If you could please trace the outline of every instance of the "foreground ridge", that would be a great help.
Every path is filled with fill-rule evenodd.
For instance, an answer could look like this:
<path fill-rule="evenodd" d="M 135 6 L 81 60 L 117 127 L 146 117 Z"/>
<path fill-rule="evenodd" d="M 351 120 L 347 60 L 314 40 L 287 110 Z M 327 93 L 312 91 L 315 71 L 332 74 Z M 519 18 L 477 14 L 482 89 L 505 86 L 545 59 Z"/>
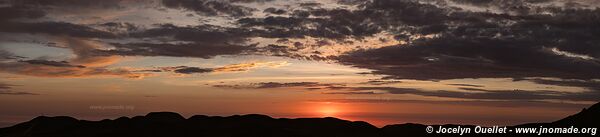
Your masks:
<path fill-rule="evenodd" d="M 37 117 L 27 122 L 21 123 L 14 126 L 0 129 L 0 137 L 98 137 L 102 136 L 113 137 L 201 137 L 318 137 L 393 137 L 406 136 L 410 137 L 419 136 L 533 136 L 538 134 L 517 134 L 513 133 L 501 134 L 438 134 L 426 132 L 426 126 L 439 127 L 440 125 L 426 125 L 413 123 L 390 125 L 378 128 L 366 122 L 358 121 L 348 121 L 330 117 L 322 118 L 298 118 L 294 119 L 284 118 L 273 118 L 265 115 L 255 114 L 227 116 L 229 117 L 196 115 L 186 119 L 178 113 L 170 112 L 153 112 L 144 116 L 122 117 L 112 120 L 93 121 L 79 120 L 71 117 L 63 116 L 52 117 L 42 116 Z M 511 127 L 568 127 L 572 126 L 579 127 L 600 127 L 598 116 L 600 115 L 600 103 L 581 111 L 581 112 L 551 123 L 534 123 L 512 126 Z M 540 136 L 593 136 L 589 134 L 543 134 Z M 441 125 L 445 127 L 476 127 L 473 125 Z"/>

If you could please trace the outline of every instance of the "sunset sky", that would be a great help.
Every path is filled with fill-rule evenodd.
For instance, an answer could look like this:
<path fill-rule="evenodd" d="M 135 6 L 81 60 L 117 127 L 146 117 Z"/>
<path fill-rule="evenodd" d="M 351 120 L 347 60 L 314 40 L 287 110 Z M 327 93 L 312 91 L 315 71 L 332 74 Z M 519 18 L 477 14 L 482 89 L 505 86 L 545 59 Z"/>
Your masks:
<path fill-rule="evenodd" d="M 600 100 L 600 3 L 594 0 L 358 0 L 0 0 L 0 127 L 10 126 L 43 115 L 55 116 L 63 115 L 90 120 L 113 119 L 122 116 L 134 116 L 159 111 L 177 112 L 187 117 L 194 115 L 226 116 L 240 114 L 265 114 L 275 117 L 335 117 L 349 120 L 366 121 L 377 126 L 396 123 L 506 125 L 534 122 L 550 122 L 577 112 Z"/>

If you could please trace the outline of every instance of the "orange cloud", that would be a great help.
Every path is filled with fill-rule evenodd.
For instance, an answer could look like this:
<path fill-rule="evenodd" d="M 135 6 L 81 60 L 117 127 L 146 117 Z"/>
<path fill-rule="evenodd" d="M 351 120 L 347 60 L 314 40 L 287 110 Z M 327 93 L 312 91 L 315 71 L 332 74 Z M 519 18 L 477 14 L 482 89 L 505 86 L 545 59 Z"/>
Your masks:
<path fill-rule="evenodd" d="M 177 75 L 179 76 L 183 76 L 179 74 L 184 74 L 205 73 L 220 73 L 225 72 L 223 73 L 238 72 L 243 72 L 251 70 L 251 69 L 268 67 L 271 68 L 275 68 L 288 65 L 291 64 L 286 61 L 281 61 L 279 62 L 259 62 L 245 63 L 228 65 L 220 67 L 214 68 L 208 68 L 194 67 L 186 66 L 164 67 L 159 67 L 158 69 L 154 70 L 136 70 L 139 72 L 171 72 L 180 73 Z"/>
<path fill-rule="evenodd" d="M 82 65 L 88 67 L 101 67 L 110 65 L 116 63 L 121 59 L 117 56 L 100 56 L 96 55 L 95 51 L 102 48 L 106 47 L 102 43 L 95 41 L 83 39 L 67 37 L 59 37 L 54 40 L 64 45 L 72 51 L 76 56 L 68 61 L 78 65 Z"/>
<path fill-rule="evenodd" d="M 265 67 L 275 68 L 283 66 L 286 66 L 291 64 L 286 61 L 280 61 L 278 62 L 258 62 L 246 63 L 227 65 L 222 67 L 216 68 L 213 69 L 213 72 L 234 72 L 247 71 L 251 69 Z"/>
<path fill-rule="evenodd" d="M 131 70 L 126 68 L 121 68 L 111 69 L 100 67 L 85 68 L 73 67 L 61 67 L 41 65 L 35 64 L 31 64 L 20 62 L 13 62 L 11 63 L 0 63 L 0 71 L 24 75 L 36 76 L 41 77 L 62 77 L 66 78 L 75 77 L 101 76 L 118 76 L 128 78 L 133 78 L 137 79 L 141 78 L 152 75 L 148 73 L 135 73 Z"/>
<path fill-rule="evenodd" d="M 65 37 L 55 37 L 55 41 L 60 44 L 64 45 L 64 47 L 72 50 L 75 57 L 70 59 L 68 62 L 59 62 L 62 63 L 69 63 L 61 66 L 38 63 L 32 63 L 27 61 L 3 60 L 0 64 L 0 71 L 17 74 L 44 77 L 77 77 L 100 76 L 116 76 L 137 79 L 152 75 L 149 73 L 137 73 L 130 68 L 108 68 L 108 66 L 117 62 L 121 59 L 117 56 L 99 56 L 94 53 L 98 48 L 103 48 L 102 43 L 84 39 Z"/>

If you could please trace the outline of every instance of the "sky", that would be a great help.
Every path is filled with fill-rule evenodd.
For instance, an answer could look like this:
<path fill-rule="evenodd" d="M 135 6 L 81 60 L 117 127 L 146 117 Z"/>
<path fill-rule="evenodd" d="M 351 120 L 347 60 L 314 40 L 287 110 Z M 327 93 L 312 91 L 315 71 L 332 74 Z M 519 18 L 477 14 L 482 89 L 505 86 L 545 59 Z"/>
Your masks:
<path fill-rule="evenodd" d="M 0 0 L 0 127 L 10 126 L 42 115 L 53 116 L 64 115 L 89 120 L 113 119 L 122 116 L 144 115 L 149 112 L 168 111 L 177 112 L 187 117 L 194 115 L 226 116 L 244 114 L 265 114 L 274 117 L 334 117 L 356 121 L 365 121 L 377 126 L 404 123 L 443 124 L 511 125 L 534 122 L 550 122 L 575 113 L 600 100 L 600 4 L 594 0 L 386 0 L 110 0 L 94 1 L 72 0 Z"/>

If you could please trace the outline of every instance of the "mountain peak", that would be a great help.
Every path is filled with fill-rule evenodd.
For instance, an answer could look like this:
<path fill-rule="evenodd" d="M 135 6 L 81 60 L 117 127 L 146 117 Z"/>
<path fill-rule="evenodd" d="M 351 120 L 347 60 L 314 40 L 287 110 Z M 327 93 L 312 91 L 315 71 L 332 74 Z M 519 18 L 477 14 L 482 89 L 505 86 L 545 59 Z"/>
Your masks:
<path fill-rule="evenodd" d="M 551 123 L 551 124 L 559 126 L 576 126 L 585 127 L 596 126 L 599 124 L 597 118 L 598 120 L 598 116 L 600 116 L 600 103 L 597 103 L 587 108 L 585 108 L 580 112 L 576 114 L 572 115 L 560 120 Z"/>
<path fill-rule="evenodd" d="M 182 119 L 186 119 L 183 116 L 177 113 L 173 112 L 151 112 L 144 116 L 147 118 L 156 118 L 160 119 L 164 118 L 169 119 L 177 119 L 181 120 Z"/>

